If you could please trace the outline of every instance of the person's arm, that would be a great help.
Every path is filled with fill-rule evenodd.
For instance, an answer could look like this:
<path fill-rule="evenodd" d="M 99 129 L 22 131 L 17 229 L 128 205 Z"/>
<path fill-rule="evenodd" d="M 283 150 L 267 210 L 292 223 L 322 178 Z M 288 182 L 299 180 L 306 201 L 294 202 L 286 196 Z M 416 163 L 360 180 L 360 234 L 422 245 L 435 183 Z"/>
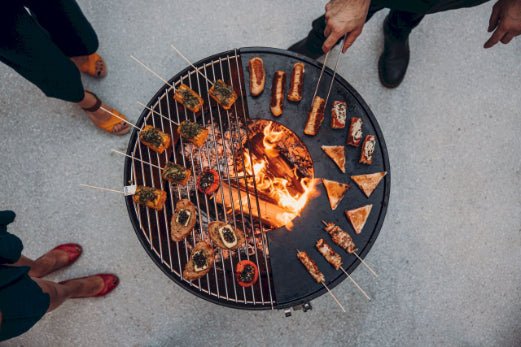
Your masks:
<path fill-rule="evenodd" d="M 370 4 L 370 0 L 332 0 L 326 4 L 325 11 L 326 27 L 324 33 L 326 39 L 322 47 L 325 54 L 343 37 L 347 35 L 341 51 L 345 53 L 361 33 L 366 20 Z"/>
<path fill-rule="evenodd" d="M 10 211 L 0 211 L 0 264 L 12 264 L 16 262 L 20 259 L 23 248 L 23 244 L 19 238 L 7 232 L 7 225 L 13 222 L 15 218 L 14 212 Z"/>
<path fill-rule="evenodd" d="M 494 31 L 494 32 L 487 42 L 484 44 L 484 48 L 489 48 L 500 42 L 507 44 L 515 37 L 521 34 L 521 0 L 500 0 L 495 3 L 490 17 L 488 31 L 490 32 Z"/>

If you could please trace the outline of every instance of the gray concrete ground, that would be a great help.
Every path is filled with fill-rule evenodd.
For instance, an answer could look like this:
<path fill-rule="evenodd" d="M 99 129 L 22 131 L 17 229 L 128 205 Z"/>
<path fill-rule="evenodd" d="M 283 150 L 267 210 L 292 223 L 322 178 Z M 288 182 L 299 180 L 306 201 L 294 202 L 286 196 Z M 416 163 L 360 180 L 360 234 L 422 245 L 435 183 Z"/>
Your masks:
<path fill-rule="evenodd" d="M 349 313 L 342 314 L 328 295 L 315 300 L 313 311 L 284 318 L 282 312 L 244 312 L 220 307 L 192 296 L 165 277 L 144 252 L 134 233 L 121 197 L 79 189 L 80 182 L 118 188 L 122 180 L 122 158 L 111 154 L 110 148 L 125 149 L 128 139 L 109 136 L 94 128 L 78 107 L 44 97 L 42 93 L 7 67 L 0 65 L 0 163 L 0 207 L 14 209 L 19 215 L 11 229 L 23 238 L 28 256 L 36 257 L 62 241 L 81 242 L 86 252 L 76 265 L 51 277 L 57 280 L 109 270 L 121 276 L 121 286 L 108 298 L 70 301 L 38 323 L 30 332 L 5 344 L 9 346 L 202 345 L 213 343 L 219 345 L 498 346 L 513 346 L 521 344 L 521 108 L 521 39 L 489 50 L 482 49 L 492 2 L 476 8 L 428 16 L 411 37 L 412 56 L 408 75 L 399 90 L 385 90 L 378 82 L 376 65 L 382 44 L 381 26 L 385 13 L 378 13 L 365 28 L 363 34 L 343 60 L 338 71 L 360 92 L 376 114 L 386 138 L 393 171 L 391 202 L 381 235 L 368 257 L 382 275 L 376 282 L 360 267 L 353 275 L 376 300 L 368 303 L 346 281 L 334 291 L 346 303 Z M 311 20 L 322 12 L 324 1 L 316 3 L 292 0 L 252 2 L 227 1 L 109 1 L 80 0 L 80 4 L 100 36 L 101 51 L 110 66 L 109 76 L 100 82 L 85 78 L 85 84 L 135 120 L 140 112 L 135 101 L 147 101 L 162 84 L 129 59 L 133 53 L 165 76 L 171 76 L 185 66 L 168 45 L 174 43 L 194 60 L 231 48 L 252 45 L 286 47 L 307 32 Z"/>

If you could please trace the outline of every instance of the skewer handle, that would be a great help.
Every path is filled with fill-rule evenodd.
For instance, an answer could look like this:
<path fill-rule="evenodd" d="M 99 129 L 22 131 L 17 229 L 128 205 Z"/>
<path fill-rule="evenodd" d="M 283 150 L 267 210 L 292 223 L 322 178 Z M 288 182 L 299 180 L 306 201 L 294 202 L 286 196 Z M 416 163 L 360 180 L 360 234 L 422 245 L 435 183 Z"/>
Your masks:
<path fill-rule="evenodd" d="M 355 252 L 351 253 L 354 254 L 367 269 L 368 269 L 377 279 L 378 275 L 363 259 Z"/>
<path fill-rule="evenodd" d="M 167 117 L 160 113 L 156 111 L 142 103 L 138 101 L 137 102 L 138 104 L 151 112 L 156 114 L 165 119 L 171 123 L 177 126 L 179 126 L 179 123 L 176 122 Z"/>
<path fill-rule="evenodd" d="M 176 89 L 174 85 L 171 84 L 166 80 L 158 74 L 145 64 L 138 59 L 132 55 L 130 55 L 130 59 L 131 58 L 155 76 L 166 84 L 173 88 L 174 90 Z"/>
<path fill-rule="evenodd" d="M 359 285 L 350 275 L 343 267 L 340 267 L 340 268 L 347 276 L 351 281 L 365 297 L 370 301 L 371 301 L 371 299 L 370 297 Z"/>
<path fill-rule="evenodd" d="M 186 57 L 172 44 L 171 43 L 171 47 L 175 50 L 177 54 L 183 58 L 191 67 L 195 69 L 195 71 L 201 75 L 203 77 L 213 86 L 214 84 L 213 82 L 209 80 L 207 76 L 200 71 L 199 72 L 199 68 L 195 67 L 191 61 Z"/>
<path fill-rule="evenodd" d="M 321 283 L 327 290 L 331 296 L 342 310 L 345 314 L 346 311 L 343 306 L 338 300 L 334 294 L 332 292 L 327 286 L 324 282 L 321 282 Z"/>
<path fill-rule="evenodd" d="M 123 152 L 118 151 L 114 149 L 111 149 L 111 151 L 116 153 L 141 162 L 145 164 L 147 164 L 153 167 L 158 168 L 158 169 L 163 170 L 161 167 L 156 165 L 149 162 L 143 161 L 143 160 L 127 154 Z"/>
<path fill-rule="evenodd" d="M 125 192 L 112 189 L 101 187 L 90 185 L 84 184 L 80 184 L 80 186 L 90 188 L 104 191 L 108 191 L 117 193 L 124 194 L 124 193 Z"/>

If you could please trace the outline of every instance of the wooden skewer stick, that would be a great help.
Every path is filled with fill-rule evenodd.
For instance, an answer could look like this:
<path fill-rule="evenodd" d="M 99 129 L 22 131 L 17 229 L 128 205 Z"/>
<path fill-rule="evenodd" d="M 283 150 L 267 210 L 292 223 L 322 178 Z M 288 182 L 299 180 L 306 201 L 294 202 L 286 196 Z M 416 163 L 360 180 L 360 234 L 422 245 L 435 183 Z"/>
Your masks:
<path fill-rule="evenodd" d="M 84 184 L 80 184 L 80 186 L 104 191 L 108 191 L 117 193 L 124 194 L 124 192 L 122 191 L 112 189 L 101 187 L 90 185 Z"/>
<path fill-rule="evenodd" d="M 153 164 L 149 162 L 143 161 L 143 160 L 127 154 L 123 152 L 118 151 L 114 149 L 111 149 L 111 151 L 124 156 L 131 158 L 131 159 L 139 161 L 145 164 L 147 164 L 153 167 L 158 168 L 158 169 L 163 170 L 160 166 Z"/>
<path fill-rule="evenodd" d="M 142 103 L 138 101 L 137 102 L 138 104 L 151 112 L 156 114 L 165 119 L 171 123 L 177 126 L 179 126 L 179 123 L 176 122 L 167 117 L 160 113 L 156 111 Z"/>
<path fill-rule="evenodd" d="M 351 281 L 365 297 L 370 301 L 371 301 L 371 299 L 370 297 L 358 284 L 343 267 L 340 267 L 340 268 L 347 276 Z"/>
<path fill-rule="evenodd" d="M 342 310 L 345 314 L 346 311 L 343 306 L 332 292 L 325 283 L 323 280 L 322 282 L 320 282 L 327 290 L 328 292 L 338 305 Z M 299 253 L 301 252 L 298 248 L 297 251 Z"/>
<path fill-rule="evenodd" d="M 368 269 L 377 279 L 378 275 L 363 259 L 355 252 L 349 254 L 354 254 L 367 269 Z M 328 224 L 326 221 L 322 220 L 322 222 L 326 227 Z"/>
<path fill-rule="evenodd" d="M 100 105 L 100 109 L 108 113 L 126 123 L 130 125 L 140 131 L 141 129 L 134 124 L 123 118 L 124 117 L 119 116 L 111 111 L 101 106 Z"/>
<path fill-rule="evenodd" d="M 143 67 L 148 71 L 158 78 L 166 84 L 174 89 L 175 92 L 176 87 L 168 82 L 167 80 L 162 77 L 145 64 L 135 57 L 136 56 L 130 55 L 130 59 L 131 58 Z"/>
<path fill-rule="evenodd" d="M 335 62 L 334 72 L 331 80 L 330 83 L 327 95 L 325 101 L 325 105 L 327 105 L 329 99 L 333 84 L 334 84 L 335 77 L 337 73 L 337 69 L 339 61 L 340 61 L 342 49 L 340 49 L 337 55 L 336 64 Z M 346 41 L 345 40 L 347 36 L 345 33 L 342 43 Z"/>
<path fill-rule="evenodd" d="M 195 69 L 195 71 L 201 75 L 204 78 L 213 86 L 214 84 L 214 82 L 210 81 L 208 77 L 199 70 L 199 68 L 195 67 L 190 60 L 181 53 L 175 46 L 171 44 L 171 47 L 175 50 L 177 54 L 183 58 L 191 67 Z"/>

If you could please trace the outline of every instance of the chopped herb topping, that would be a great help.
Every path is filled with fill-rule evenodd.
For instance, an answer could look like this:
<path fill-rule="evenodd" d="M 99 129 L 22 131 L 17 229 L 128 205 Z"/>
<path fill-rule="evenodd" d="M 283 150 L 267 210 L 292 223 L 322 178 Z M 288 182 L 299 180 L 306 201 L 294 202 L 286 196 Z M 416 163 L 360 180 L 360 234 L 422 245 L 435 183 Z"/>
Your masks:
<path fill-rule="evenodd" d="M 142 187 L 137 193 L 139 198 L 139 202 L 143 204 L 147 202 L 148 201 L 152 201 L 156 199 L 155 189 L 150 187 Z"/>
<path fill-rule="evenodd" d="M 231 86 L 226 85 L 222 80 L 218 80 L 214 85 L 214 93 L 213 93 L 219 100 L 224 101 L 228 100 L 233 94 L 233 90 Z"/>
<path fill-rule="evenodd" d="M 253 266 L 251 265 L 246 265 L 242 271 L 239 275 L 239 279 L 241 282 L 248 283 L 252 282 L 254 278 L 255 272 L 255 270 Z"/>
<path fill-rule="evenodd" d="M 181 95 L 183 99 L 183 103 L 187 106 L 192 108 L 198 105 L 199 104 L 199 100 L 196 95 L 195 96 L 191 90 L 183 89 L 178 91 Z"/>
<path fill-rule="evenodd" d="M 151 129 L 141 131 L 140 134 L 141 139 L 146 142 L 150 143 L 155 146 L 158 147 L 163 143 L 163 141 L 159 131 L 155 128 L 151 128 Z"/>
<path fill-rule="evenodd" d="M 186 177 L 186 170 L 183 166 L 173 163 L 167 163 L 164 169 L 163 177 L 168 180 L 170 180 L 176 182 L 183 181 Z"/>
<path fill-rule="evenodd" d="M 182 138 L 186 140 L 187 140 L 191 139 L 195 137 L 202 131 L 202 127 L 197 123 L 188 121 L 183 121 L 180 126 L 181 127 L 180 132 Z"/>

